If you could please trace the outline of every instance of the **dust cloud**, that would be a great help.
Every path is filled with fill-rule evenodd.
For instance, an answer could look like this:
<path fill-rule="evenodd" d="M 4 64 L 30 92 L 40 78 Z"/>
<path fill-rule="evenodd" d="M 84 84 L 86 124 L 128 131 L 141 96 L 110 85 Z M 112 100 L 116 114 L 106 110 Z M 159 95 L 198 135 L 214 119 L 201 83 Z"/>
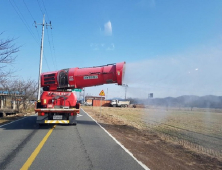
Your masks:
<path fill-rule="evenodd" d="M 214 48 L 203 51 L 188 53 L 184 53 L 183 55 L 165 56 L 159 56 L 151 58 L 146 60 L 129 63 L 126 64 L 125 74 L 124 78 L 123 83 L 128 85 L 127 91 L 128 97 L 147 98 L 149 93 L 154 93 L 154 97 L 169 97 L 167 96 L 175 97 L 183 95 L 196 95 L 200 96 L 209 95 L 221 95 L 222 93 L 221 89 L 222 81 L 221 62 L 222 64 L 222 48 Z"/>

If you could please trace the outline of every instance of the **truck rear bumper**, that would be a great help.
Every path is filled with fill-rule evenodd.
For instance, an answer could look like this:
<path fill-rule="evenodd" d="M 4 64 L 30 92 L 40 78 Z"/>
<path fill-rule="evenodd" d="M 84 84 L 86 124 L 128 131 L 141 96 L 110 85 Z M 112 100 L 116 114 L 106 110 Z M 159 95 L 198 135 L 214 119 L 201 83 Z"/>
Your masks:
<path fill-rule="evenodd" d="M 69 120 L 45 120 L 45 123 L 48 124 L 69 124 Z"/>
<path fill-rule="evenodd" d="M 49 108 L 51 109 L 43 108 L 38 108 L 40 109 L 35 109 L 35 112 L 39 112 L 42 113 L 40 112 L 53 113 L 69 113 L 74 112 L 79 113 L 79 110 L 81 109 L 74 109 L 76 108 L 68 109 L 59 109 Z"/>
<path fill-rule="evenodd" d="M 37 118 L 36 123 L 41 124 L 75 124 L 78 122 L 76 121 L 77 115 L 73 116 L 69 116 L 69 120 L 48 120 L 48 116 L 46 115 L 44 116 L 37 116 Z"/>

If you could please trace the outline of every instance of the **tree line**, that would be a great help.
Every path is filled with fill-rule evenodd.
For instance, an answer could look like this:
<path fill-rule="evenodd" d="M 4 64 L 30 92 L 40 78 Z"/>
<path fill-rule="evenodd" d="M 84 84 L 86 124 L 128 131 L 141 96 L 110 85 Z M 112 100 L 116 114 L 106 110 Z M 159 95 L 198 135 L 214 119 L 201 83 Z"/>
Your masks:
<path fill-rule="evenodd" d="M 15 71 L 14 70 L 10 70 L 9 71 L 8 66 L 16 61 L 17 55 L 16 55 L 19 51 L 21 46 L 16 46 L 15 43 L 16 38 L 5 38 L 7 39 L 1 38 L 4 32 L 0 33 L 0 90 L 3 91 L 7 91 L 10 96 L 12 101 L 16 101 L 16 105 L 18 112 L 20 109 L 22 105 L 24 110 L 26 110 L 28 105 L 29 101 L 38 99 L 37 98 L 37 96 L 38 84 L 36 80 L 29 79 L 27 80 L 23 80 L 23 78 L 20 78 L 14 75 Z M 18 96 L 15 92 L 19 93 L 17 94 L 23 94 Z"/>

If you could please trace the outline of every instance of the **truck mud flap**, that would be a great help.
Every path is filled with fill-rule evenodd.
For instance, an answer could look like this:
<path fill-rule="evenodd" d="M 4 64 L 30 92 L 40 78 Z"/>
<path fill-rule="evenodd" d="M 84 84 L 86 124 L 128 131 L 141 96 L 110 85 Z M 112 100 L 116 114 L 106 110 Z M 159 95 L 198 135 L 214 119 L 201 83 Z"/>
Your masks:
<path fill-rule="evenodd" d="M 48 119 L 48 116 L 46 115 L 44 116 L 37 116 L 37 118 L 36 123 L 40 124 L 44 124 L 46 119 Z"/>
<path fill-rule="evenodd" d="M 77 120 L 77 115 L 73 116 L 70 116 L 69 119 L 69 124 L 71 124 L 76 125 L 77 123 L 76 118 Z"/>

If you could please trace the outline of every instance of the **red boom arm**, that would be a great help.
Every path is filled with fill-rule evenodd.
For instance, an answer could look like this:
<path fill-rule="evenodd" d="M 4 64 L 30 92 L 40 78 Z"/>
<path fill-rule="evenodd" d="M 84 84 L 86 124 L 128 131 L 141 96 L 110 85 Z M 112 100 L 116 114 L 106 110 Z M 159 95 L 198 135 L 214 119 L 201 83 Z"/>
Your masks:
<path fill-rule="evenodd" d="M 63 70 L 44 73 L 41 74 L 41 88 L 42 86 L 45 91 L 55 91 L 58 89 L 70 89 L 81 88 L 99 85 L 105 84 L 116 83 L 119 85 L 122 85 L 122 79 L 124 74 L 124 70 L 125 62 L 121 62 L 123 63 L 112 64 L 104 66 L 93 67 L 85 68 L 77 68 L 63 69 Z"/>

